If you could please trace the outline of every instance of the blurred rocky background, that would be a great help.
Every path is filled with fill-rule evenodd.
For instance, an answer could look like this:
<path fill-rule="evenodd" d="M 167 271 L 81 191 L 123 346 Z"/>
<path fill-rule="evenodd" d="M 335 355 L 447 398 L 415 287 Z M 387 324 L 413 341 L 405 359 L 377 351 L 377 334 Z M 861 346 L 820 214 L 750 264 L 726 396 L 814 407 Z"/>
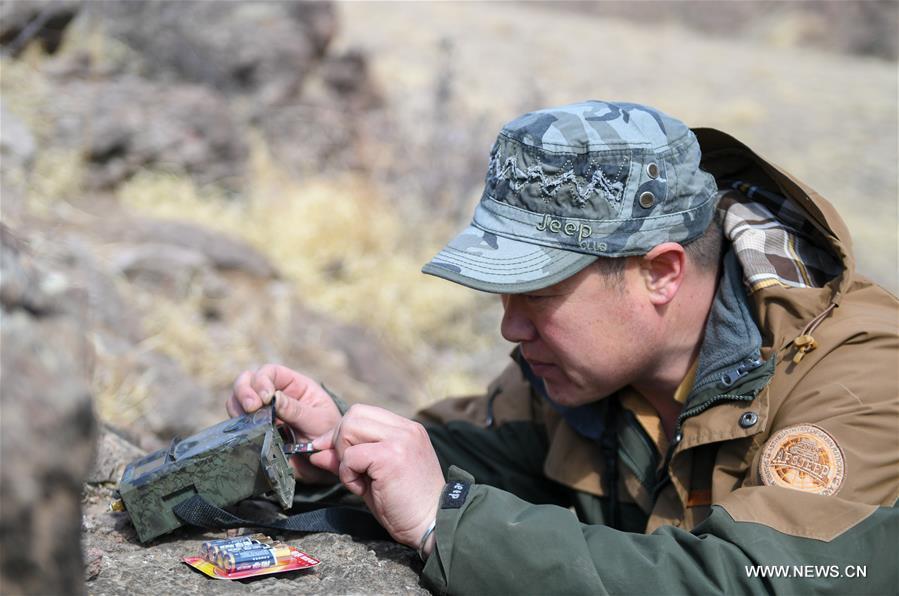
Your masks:
<path fill-rule="evenodd" d="M 233 589 L 263 593 L 419 592 L 414 553 L 404 547 L 331 535 L 303 536 L 301 546 L 325 562 L 314 572 L 230 586 L 199 576 L 178 561 L 209 535 L 183 530 L 146 547 L 138 544 L 124 514 L 105 511 L 125 462 L 222 419 L 231 383 L 240 370 L 281 361 L 322 380 L 349 401 L 377 403 L 406 414 L 445 395 L 477 392 L 502 366 L 507 347 L 498 336 L 498 301 L 419 274 L 419 268 L 468 217 L 478 197 L 491 142 L 502 122 L 530 109 L 594 97 L 651 103 L 696 125 L 721 127 L 811 184 L 839 208 L 854 234 L 859 270 L 897 291 L 897 2 L 358 3 L 0 0 L 0 260 L 2 440 L 0 593 L 216 593 Z"/>

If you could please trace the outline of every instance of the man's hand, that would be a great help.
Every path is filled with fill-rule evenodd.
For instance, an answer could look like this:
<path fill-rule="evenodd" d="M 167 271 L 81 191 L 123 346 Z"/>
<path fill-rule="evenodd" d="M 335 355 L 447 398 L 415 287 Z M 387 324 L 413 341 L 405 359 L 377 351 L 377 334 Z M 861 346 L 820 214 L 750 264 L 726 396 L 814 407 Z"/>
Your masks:
<path fill-rule="evenodd" d="M 338 475 L 339 479 L 351 492 L 362 497 L 372 513 L 396 541 L 417 549 L 422 536 L 436 516 L 439 497 L 445 483 L 441 468 L 427 433 L 422 425 L 377 407 L 356 405 L 349 410 L 333 431 L 315 439 L 314 446 L 322 451 L 309 457 L 311 462 Z"/>
<path fill-rule="evenodd" d="M 234 384 L 232 394 L 226 403 L 226 409 L 231 418 L 255 411 L 270 403 L 276 391 L 281 391 L 285 398 L 276 401 L 276 416 L 290 426 L 300 440 L 311 440 L 334 428 L 340 422 L 341 416 L 333 401 L 320 385 L 309 378 L 284 366 L 267 363 L 256 371 L 246 371 L 239 375 Z M 307 456 L 295 456 L 290 459 L 298 479 L 311 483 L 334 482 L 334 477 L 306 462 Z"/>

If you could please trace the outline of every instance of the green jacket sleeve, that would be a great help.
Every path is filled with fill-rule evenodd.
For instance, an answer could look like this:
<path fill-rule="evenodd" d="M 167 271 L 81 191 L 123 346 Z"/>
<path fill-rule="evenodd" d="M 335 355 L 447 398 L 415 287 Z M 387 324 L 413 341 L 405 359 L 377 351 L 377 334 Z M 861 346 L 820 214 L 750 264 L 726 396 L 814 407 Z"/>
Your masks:
<path fill-rule="evenodd" d="M 499 489 L 474 483 L 471 476 L 459 470 L 451 470 L 449 487 L 456 481 L 467 485 L 463 505 L 447 508 L 444 497 L 438 516 L 435 548 L 422 572 L 426 585 L 437 593 L 466 594 L 508 593 L 559 594 L 750 594 L 763 593 L 874 594 L 894 593 L 899 581 L 896 564 L 899 509 L 879 508 L 854 527 L 829 542 L 786 535 L 761 524 L 734 521 L 723 508 L 714 506 L 710 517 L 690 533 L 668 525 L 649 535 L 622 532 L 605 526 L 581 524 L 568 509 L 549 505 L 533 505 Z"/>
<path fill-rule="evenodd" d="M 529 421 L 509 422 L 495 428 L 485 428 L 461 421 L 452 421 L 445 424 L 426 427 L 445 475 L 452 465 L 469 471 L 477 477 L 480 483 L 502 489 L 532 503 L 551 503 L 568 506 L 568 490 L 546 478 L 542 469 L 547 450 L 547 439 L 543 427 Z"/>

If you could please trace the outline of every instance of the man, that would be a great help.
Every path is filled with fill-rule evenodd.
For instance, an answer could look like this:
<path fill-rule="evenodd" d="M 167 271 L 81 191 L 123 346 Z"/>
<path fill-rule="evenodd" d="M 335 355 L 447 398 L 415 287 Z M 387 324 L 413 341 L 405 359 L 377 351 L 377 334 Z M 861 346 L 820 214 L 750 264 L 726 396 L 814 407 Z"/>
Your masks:
<path fill-rule="evenodd" d="M 517 344 L 512 363 L 483 397 L 441 403 L 422 413 L 428 428 L 372 406 L 343 407 L 310 378 L 274 364 L 241 374 L 227 406 L 231 416 L 258 409 L 279 389 L 292 399 L 277 401 L 278 415 L 323 451 L 297 463 L 297 477 L 308 482 L 328 481 L 327 470 L 364 502 L 395 539 L 420 551 L 426 585 L 438 592 L 620 593 L 797 592 L 880 593 L 895 590 L 899 484 L 896 299 L 854 273 L 846 227 L 824 199 L 726 134 L 709 129 L 694 130 L 647 106 L 592 101 L 525 114 L 504 127 L 493 148 L 484 193 L 470 226 L 424 267 L 424 272 L 503 297 L 502 335 Z"/>

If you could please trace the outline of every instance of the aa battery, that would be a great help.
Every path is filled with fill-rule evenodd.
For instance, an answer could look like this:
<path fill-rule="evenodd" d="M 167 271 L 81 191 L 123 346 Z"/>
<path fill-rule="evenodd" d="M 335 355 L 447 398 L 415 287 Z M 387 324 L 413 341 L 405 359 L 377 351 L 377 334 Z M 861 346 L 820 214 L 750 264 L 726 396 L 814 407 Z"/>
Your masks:
<path fill-rule="evenodd" d="M 216 563 L 219 567 L 227 572 L 233 572 L 267 567 L 291 560 L 292 552 L 289 546 L 265 546 L 264 548 L 223 553 Z"/>
<path fill-rule="evenodd" d="M 200 551 L 201 556 L 207 560 L 214 563 L 218 555 L 222 553 L 240 550 L 253 549 L 257 549 L 263 547 L 266 543 L 270 544 L 273 540 L 263 534 L 255 534 L 226 539 L 209 541 L 202 544 Z"/>
<path fill-rule="evenodd" d="M 270 543 L 273 541 L 270 537 L 262 533 L 255 533 L 253 534 L 248 534 L 222 539 L 218 539 L 205 542 L 201 545 L 204 547 L 213 545 L 236 544 L 248 541 L 252 541 L 254 540 L 259 542 Z"/>
<path fill-rule="evenodd" d="M 201 555 L 205 557 L 209 554 L 213 554 L 221 549 L 225 549 L 242 544 L 250 544 L 256 542 L 250 536 L 242 537 L 209 541 L 202 543 L 200 550 Z"/>

